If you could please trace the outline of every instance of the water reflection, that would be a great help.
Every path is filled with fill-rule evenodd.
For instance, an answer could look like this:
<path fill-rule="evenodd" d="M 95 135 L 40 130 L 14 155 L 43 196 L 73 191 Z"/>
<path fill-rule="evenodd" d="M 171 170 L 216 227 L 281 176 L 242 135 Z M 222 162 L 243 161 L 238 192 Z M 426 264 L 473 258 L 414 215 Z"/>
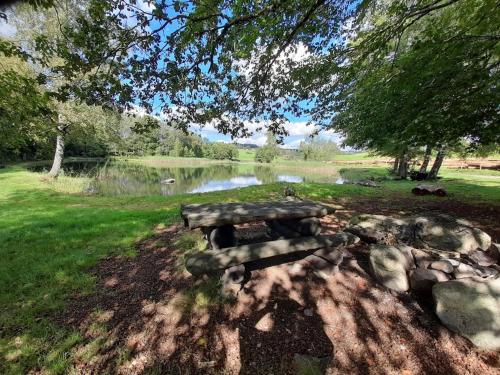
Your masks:
<path fill-rule="evenodd" d="M 221 164 L 196 167 L 181 167 L 159 168 L 124 162 L 108 162 L 104 162 L 66 163 L 63 167 L 65 173 L 72 175 L 84 175 L 92 178 L 88 191 L 92 191 L 102 195 L 110 196 L 123 195 L 172 195 L 186 193 L 200 193 L 225 190 L 272 183 L 276 182 L 299 183 L 309 181 L 319 181 L 315 177 L 300 173 L 278 170 L 272 167 L 248 164 Z M 49 166 L 37 166 L 29 169 L 36 171 L 46 170 Z M 176 179 L 174 184 L 165 184 L 161 182 L 168 179 Z"/>

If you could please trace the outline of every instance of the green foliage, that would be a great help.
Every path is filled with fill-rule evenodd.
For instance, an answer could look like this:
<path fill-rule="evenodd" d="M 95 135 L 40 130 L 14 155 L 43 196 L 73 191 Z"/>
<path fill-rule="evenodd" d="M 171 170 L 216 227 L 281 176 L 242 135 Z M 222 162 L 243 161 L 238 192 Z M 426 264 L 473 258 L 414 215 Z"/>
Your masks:
<path fill-rule="evenodd" d="M 236 145 L 222 142 L 215 142 L 206 144 L 203 151 L 203 155 L 208 158 L 211 159 L 223 160 L 226 159 L 230 160 L 234 160 L 238 159 L 239 151 Z"/>
<path fill-rule="evenodd" d="M 255 154 L 255 161 L 263 163 L 271 163 L 278 155 L 278 153 L 276 149 L 272 147 L 270 147 L 266 145 L 258 149 L 257 150 Z"/>
<path fill-rule="evenodd" d="M 420 12 L 402 3 L 387 7 L 382 3 L 359 15 L 355 23 L 353 34 L 358 33 L 350 42 L 353 47 L 349 55 L 350 63 L 345 65 L 339 75 L 340 90 L 333 95 L 323 90 L 319 102 L 324 111 L 329 111 L 333 117 L 332 127 L 347 136 L 345 143 L 357 147 L 370 148 L 387 155 L 411 155 L 419 152 L 420 147 L 429 146 L 435 149 L 444 146 L 451 147 L 467 138 L 471 150 L 481 145 L 498 144 L 500 140 L 498 105 L 500 98 L 497 88 L 499 56 L 497 30 L 500 19 L 494 1 L 475 1 L 423 4 Z M 400 20 L 399 29 L 394 22 L 395 18 Z"/>
<path fill-rule="evenodd" d="M 266 144 L 258 149 L 255 154 L 255 161 L 263 163 L 271 163 L 279 154 L 279 149 L 277 146 L 276 140 L 272 133 L 268 133 L 267 136 Z"/>
<path fill-rule="evenodd" d="M 335 142 L 323 139 L 313 139 L 307 142 L 301 142 L 299 147 L 299 151 L 305 161 L 310 160 L 325 161 L 334 159 L 336 155 L 340 153 L 338 146 Z"/>
<path fill-rule="evenodd" d="M 47 148 L 48 139 L 53 135 L 52 128 L 54 112 L 50 97 L 41 90 L 34 71 L 30 66 L 20 59 L 0 56 L 0 160 L 6 160 L 20 158 L 34 158 L 40 155 L 40 151 Z"/>

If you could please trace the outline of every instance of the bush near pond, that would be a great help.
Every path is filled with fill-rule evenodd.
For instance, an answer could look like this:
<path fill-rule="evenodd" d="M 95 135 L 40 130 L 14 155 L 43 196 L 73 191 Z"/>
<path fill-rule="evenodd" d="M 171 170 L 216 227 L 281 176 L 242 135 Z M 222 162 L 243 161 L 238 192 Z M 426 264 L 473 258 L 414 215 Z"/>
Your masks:
<path fill-rule="evenodd" d="M 204 148 L 204 156 L 211 159 L 222 160 L 226 159 L 230 160 L 234 160 L 238 158 L 239 152 L 237 147 L 233 144 L 229 144 L 221 142 L 206 144 Z"/>

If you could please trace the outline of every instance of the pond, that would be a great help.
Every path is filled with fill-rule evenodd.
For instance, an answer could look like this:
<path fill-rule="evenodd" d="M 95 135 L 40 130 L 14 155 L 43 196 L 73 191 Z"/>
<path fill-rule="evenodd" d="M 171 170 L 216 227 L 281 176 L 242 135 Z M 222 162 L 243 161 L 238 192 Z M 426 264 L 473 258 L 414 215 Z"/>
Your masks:
<path fill-rule="evenodd" d="M 63 174 L 73 176 L 90 177 L 91 181 L 86 191 L 108 196 L 125 195 L 172 195 L 186 193 L 200 193 L 217 191 L 278 182 L 296 183 L 305 182 L 334 182 L 339 178 L 338 173 L 327 176 L 316 175 L 263 165 L 227 163 L 223 164 L 211 164 L 188 167 L 184 166 L 161 167 L 118 161 L 104 161 L 68 162 L 63 164 Z M 32 171 L 41 172 L 49 170 L 51 165 L 38 165 L 28 168 Z M 165 183 L 169 179 L 174 179 L 175 183 Z"/>

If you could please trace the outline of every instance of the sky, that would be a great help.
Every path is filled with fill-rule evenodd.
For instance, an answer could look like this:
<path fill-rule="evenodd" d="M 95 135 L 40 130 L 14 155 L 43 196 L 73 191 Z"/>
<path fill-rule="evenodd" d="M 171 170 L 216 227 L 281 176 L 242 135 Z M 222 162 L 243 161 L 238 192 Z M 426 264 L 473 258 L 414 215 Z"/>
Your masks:
<path fill-rule="evenodd" d="M 342 140 L 341 136 L 329 130 L 321 130 L 312 124 L 308 124 L 308 118 L 296 118 L 290 114 L 288 114 L 289 121 L 284 125 L 290 136 L 284 137 L 282 148 L 295 149 L 299 147 L 300 143 L 310 138 L 311 134 L 319 130 L 318 136 L 324 139 L 332 140 L 340 144 Z M 198 124 L 193 124 L 190 130 L 199 135 L 213 142 L 221 141 L 222 142 L 234 142 L 244 144 L 254 144 L 260 146 L 264 145 L 266 141 L 265 129 L 258 131 L 257 129 L 262 127 L 262 123 L 246 121 L 247 128 L 253 133 L 251 137 L 231 139 L 230 136 L 219 133 L 212 123 L 202 126 Z M 16 29 L 11 24 L 0 18 L 0 36 L 11 37 L 15 35 Z M 297 61 L 309 56 L 306 46 L 298 45 L 294 57 Z M 138 0 L 137 4 L 144 10 L 149 11 L 153 9 L 154 5 L 146 1 Z"/>

